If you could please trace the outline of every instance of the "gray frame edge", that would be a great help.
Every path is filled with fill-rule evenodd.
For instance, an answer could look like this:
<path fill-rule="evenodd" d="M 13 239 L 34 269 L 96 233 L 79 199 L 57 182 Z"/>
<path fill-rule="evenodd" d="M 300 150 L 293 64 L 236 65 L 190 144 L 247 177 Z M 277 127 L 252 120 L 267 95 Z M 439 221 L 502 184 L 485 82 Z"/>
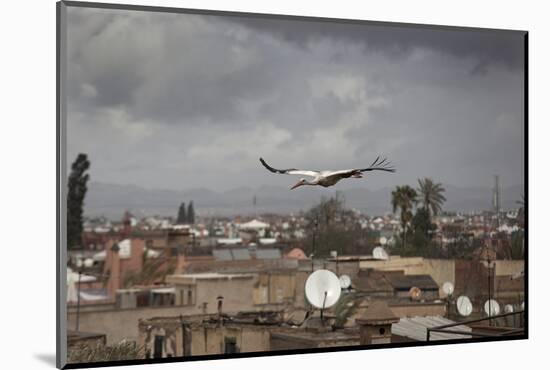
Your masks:
<path fill-rule="evenodd" d="M 57 234 L 56 241 L 56 358 L 56 368 L 62 369 L 67 363 L 67 315 L 66 304 L 67 250 L 66 246 L 67 238 L 65 230 L 66 220 L 66 122 L 67 115 L 66 94 L 67 31 L 67 5 L 63 2 L 56 2 L 56 9 L 56 134 L 56 200 L 57 204 L 56 221 Z"/>

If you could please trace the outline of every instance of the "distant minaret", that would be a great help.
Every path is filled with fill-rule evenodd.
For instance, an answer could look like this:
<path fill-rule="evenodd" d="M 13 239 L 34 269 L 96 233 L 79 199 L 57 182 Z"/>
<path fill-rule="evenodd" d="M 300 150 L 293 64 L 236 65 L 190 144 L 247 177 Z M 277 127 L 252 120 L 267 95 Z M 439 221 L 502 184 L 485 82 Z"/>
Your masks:
<path fill-rule="evenodd" d="M 253 197 L 253 207 L 254 217 L 256 218 L 258 217 L 257 212 L 256 206 L 257 202 L 257 198 L 255 194 Z"/>
<path fill-rule="evenodd" d="M 495 174 L 495 182 L 493 192 L 493 203 L 494 211 L 496 214 L 496 219 L 497 227 L 501 226 L 500 225 L 500 221 L 501 201 L 501 191 L 500 187 L 499 176 Z"/>

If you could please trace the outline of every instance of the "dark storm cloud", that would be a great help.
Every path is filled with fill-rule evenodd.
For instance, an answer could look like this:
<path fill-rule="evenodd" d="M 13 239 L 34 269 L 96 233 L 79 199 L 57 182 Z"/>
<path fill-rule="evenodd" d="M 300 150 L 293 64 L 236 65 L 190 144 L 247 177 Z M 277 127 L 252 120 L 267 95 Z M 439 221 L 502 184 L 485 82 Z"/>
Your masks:
<path fill-rule="evenodd" d="M 447 28 L 443 29 L 429 26 L 402 26 L 389 24 L 383 25 L 372 23 L 350 21 L 346 23 L 331 21 L 304 21 L 277 19 L 245 18 L 235 18 L 234 21 L 256 30 L 279 37 L 287 42 L 294 43 L 306 49 L 311 41 L 325 38 L 336 40 L 350 40 L 364 46 L 366 50 L 383 52 L 394 57 L 402 57 L 410 53 L 417 48 L 427 48 L 446 53 L 458 58 L 474 58 L 476 62 L 472 72 L 478 72 L 486 71 L 486 66 L 493 63 L 505 65 L 510 68 L 522 68 L 523 60 L 522 33 L 504 30 L 478 30 Z"/>
<path fill-rule="evenodd" d="M 433 176 L 436 180 L 461 185 L 485 184 L 495 172 L 511 184 L 522 182 L 523 112 L 522 34 L 510 32 L 442 30 L 304 21 L 295 21 L 69 8 L 69 108 L 69 159 L 81 151 L 91 154 L 94 180 L 177 189 L 195 187 L 223 189 L 245 185 L 254 186 L 269 183 L 287 185 L 291 178 L 266 174 L 257 162 L 260 155 L 281 166 L 339 169 L 370 163 L 378 153 L 390 157 L 398 167 L 397 175 L 371 177 L 368 182 L 349 185 L 377 187 L 416 182 L 419 176 Z"/>

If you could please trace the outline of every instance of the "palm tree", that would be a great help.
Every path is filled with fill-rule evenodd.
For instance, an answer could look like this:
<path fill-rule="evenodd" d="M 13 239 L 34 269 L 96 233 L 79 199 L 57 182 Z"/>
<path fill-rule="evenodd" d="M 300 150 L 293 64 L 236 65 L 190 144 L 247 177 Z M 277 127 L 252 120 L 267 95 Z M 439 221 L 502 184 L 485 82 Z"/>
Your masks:
<path fill-rule="evenodd" d="M 517 220 L 522 227 L 524 226 L 525 210 L 525 197 L 523 194 L 520 201 L 516 201 L 516 204 L 520 205 L 519 210 L 518 208 Z"/>
<path fill-rule="evenodd" d="M 395 190 L 392 193 L 392 205 L 394 214 L 399 208 L 400 212 L 400 216 L 401 224 L 403 235 L 402 239 L 403 243 L 403 250 L 406 245 L 406 235 L 409 224 L 413 217 L 412 210 L 417 201 L 417 194 L 415 190 L 411 187 L 407 185 L 403 186 L 397 186 Z"/>
<path fill-rule="evenodd" d="M 417 192 L 420 194 L 419 203 L 427 210 L 430 217 L 437 215 L 442 209 L 442 205 L 447 200 L 443 194 L 445 191 L 441 183 L 434 183 L 432 179 L 428 178 L 418 180 L 419 187 Z"/>

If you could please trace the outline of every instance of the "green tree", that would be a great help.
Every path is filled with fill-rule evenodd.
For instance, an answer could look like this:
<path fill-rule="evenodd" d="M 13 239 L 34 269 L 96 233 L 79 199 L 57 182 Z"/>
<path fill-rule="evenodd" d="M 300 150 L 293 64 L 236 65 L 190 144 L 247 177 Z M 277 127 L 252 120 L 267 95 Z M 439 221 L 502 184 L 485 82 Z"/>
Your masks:
<path fill-rule="evenodd" d="M 183 201 L 180 205 L 178 212 L 177 219 L 177 224 L 185 224 L 187 221 L 186 209 L 185 204 Z"/>
<path fill-rule="evenodd" d="M 152 285 L 159 282 L 164 282 L 167 275 L 173 274 L 176 268 L 177 262 L 175 258 L 160 256 L 156 258 L 148 258 L 145 250 L 142 257 L 142 268 L 138 271 L 128 271 L 123 278 L 123 284 L 124 288 L 130 288 L 137 285 Z"/>
<path fill-rule="evenodd" d="M 348 293 L 346 294 L 342 294 L 341 297 L 333 308 L 334 314 L 336 318 L 335 320 L 334 327 L 339 328 L 344 328 L 347 322 L 358 310 L 360 304 L 362 300 L 356 293 Z"/>
<path fill-rule="evenodd" d="M 409 225 L 413 217 L 413 209 L 417 201 L 417 194 L 415 190 L 411 187 L 407 185 L 402 186 L 397 186 L 396 188 L 392 193 L 392 206 L 394 214 L 398 209 L 400 213 L 400 218 L 402 233 L 402 249 L 405 250 L 407 242 L 407 233 L 409 229 Z"/>
<path fill-rule="evenodd" d="M 436 257 L 433 253 L 438 252 L 433 249 L 432 237 L 437 227 L 431 222 L 429 211 L 423 207 L 417 210 L 411 221 L 412 237 L 412 245 L 414 249 L 412 252 L 415 255 L 429 257 Z"/>
<path fill-rule="evenodd" d="M 90 166 L 90 162 L 85 154 L 80 153 L 71 166 L 71 172 L 68 179 L 67 210 L 67 244 L 69 249 L 75 249 L 80 248 L 83 228 L 83 210 L 84 200 L 87 190 L 87 183 L 89 179 L 89 174 L 86 173 Z"/>
<path fill-rule="evenodd" d="M 108 346 L 102 345 L 94 346 L 82 345 L 69 349 L 67 356 L 69 363 L 77 363 L 79 364 L 92 362 L 109 361 L 136 360 L 143 357 L 144 353 L 144 346 L 139 346 L 134 342 L 120 342 L 120 343 Z"/>
<path fill-rule="evenodd" d="M 190 224 L 194 224 L 195 222 L 195 214 L 193 202 L 192 200 L 189 204 L 187 212 L 187 222 Z"/>
<path fill-rule="evenodd" d="M 418 201 L 428 212 L 428 216 L 430 217 L 437 215 L 442 209 L 443 203 L 447 200 L 443 194 L 445 191 L 441 183 L 434 183 L 432 179 L 428 178 L 418 180 L 419 187 L 417 190 L 419 197 Z"/>
<path fill-rule="evenodd" d="M 511 234 L 509 244 L 508 258 L 516 260 L 523 259 L 524 257 L 524 231 L 516 231 Z"/>
<path fill-rule="evenodd" d="M 411 221 L 411 227 L 415 234 L 417 233 L 427 238 L 428 239 L 432 239 L 433 233 L 436 229 L 436 225 L 431 222 L 429 211 L 423 207 L 417 210 Z"/>
<path fill-rule="evenodd" d="M 520 206 L 518 210 L 517 217 L 516 219 L 520 225 L 521 226 L 523 227 L 525 222 L 525 197 L 523 194 L 520 201 L 516 201 L 517 204 L 520 205 Z"/>
<path fill-rule="evenodd" d="M 305 215 L 307 221 L 306 228 L 307 237 L 303 246 L 305 252 L 309 254 L 313 252 L 316 257 L 328 256 L 333 249 L 340 254 L 353 254 L 360 253 L 359 251 L 364 238 L 360 226 L 355 220 L 354 213 L 350 210 L 345 208 L 345 204 L 342 196 L 336 196 L 329 199 L 322 197 L 320 203 L 310 209 Z"/>

